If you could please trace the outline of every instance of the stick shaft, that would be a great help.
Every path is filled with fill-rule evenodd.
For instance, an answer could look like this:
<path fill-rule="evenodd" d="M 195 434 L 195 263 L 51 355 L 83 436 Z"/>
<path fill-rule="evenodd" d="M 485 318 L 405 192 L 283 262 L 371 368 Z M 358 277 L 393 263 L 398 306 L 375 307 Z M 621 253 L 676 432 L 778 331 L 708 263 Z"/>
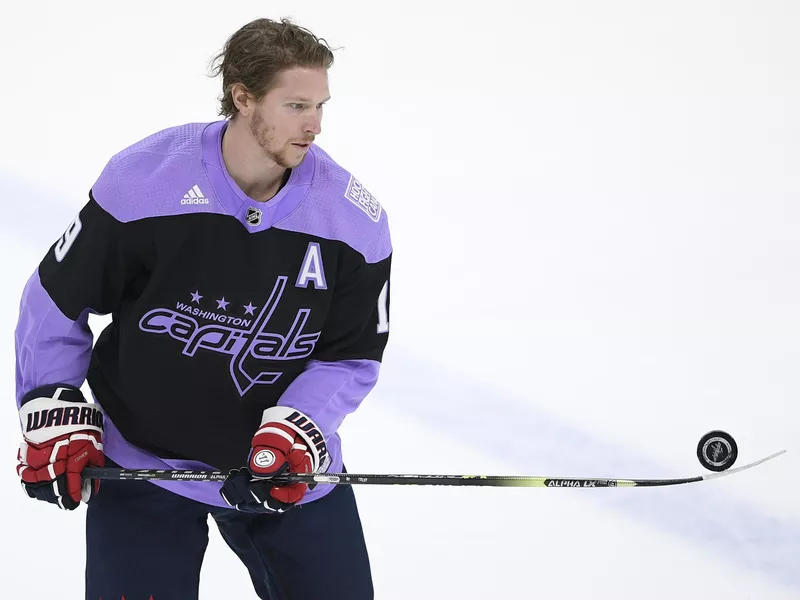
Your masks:
<path fill-rule="evenodd" d="M 351 474 L 347 473 L 325 474 L 302 474 L 290 473 L 271 479 L 278 485 L 294 482 L 340 485 L 402 485 L 457 486 L 520 487 L 558 487 L 603 488 L 658 487 L 678 485 L 708 480 L 737 473 L 756 466 L 783 454 L 785 449 L 749 464 L 726 471 L 685 478 L 669 479 L 623 479 L 566 477 L 498 476 L 383 474 Z M 81 471 L 85 478 L 105 480 L 160 480 L 183 481 L 223 481 L 228 477 L 229 471 L 129 469 L 89 467 Z"/>

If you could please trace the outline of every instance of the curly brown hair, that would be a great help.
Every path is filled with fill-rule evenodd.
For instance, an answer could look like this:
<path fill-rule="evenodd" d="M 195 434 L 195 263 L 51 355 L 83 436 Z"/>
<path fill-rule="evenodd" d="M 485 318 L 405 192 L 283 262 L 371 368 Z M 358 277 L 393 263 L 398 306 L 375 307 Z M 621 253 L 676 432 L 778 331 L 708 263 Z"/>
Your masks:
<path fill-rule="evenodd" d="M 334 60 L 332 49 L 324 39 L 316 36 L 310 31 L 293 23 L 288 17 L 276 21 L 261 17 L 244 25 L 229 38 L 222 49 L 211 61 L 211 75 L 215 77 L 221 74 L 223 93 L 220 97 L 220 107 L 218 114 L 227 117 L 234 117 L 238 112 L 233 100 L 231 90 L 234 84 L 241 84 L 260 101 L 269 91 L 280 73 L 293 67 L 330 68 Z"/>

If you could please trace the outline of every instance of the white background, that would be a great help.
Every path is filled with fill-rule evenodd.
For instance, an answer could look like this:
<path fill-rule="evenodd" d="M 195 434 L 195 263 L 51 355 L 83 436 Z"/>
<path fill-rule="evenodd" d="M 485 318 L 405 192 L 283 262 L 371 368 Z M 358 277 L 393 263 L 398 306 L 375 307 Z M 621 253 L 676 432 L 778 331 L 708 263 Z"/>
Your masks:
<path fill-rule="evenodd" d="M 4 297 L 0 352 L 5 362 L 0 481 L 6 518 L 0 538 L 0 562 L 9 597 L 82 599 L 83 512 L 65 513 L 24 498 L 13 471 L 19 429 L 14 408 L 13 334 L 22 287 L 42 256 L 85 202 L 89 188 L 112 153 L 160 129 L 187 122 L 215 120 L 220 81 L 207 77 L 207 62 L 235 29 L 254 18 L 291 16 L 338 48 L 320 145 L 364 183 L 390 214 L 394 249 L 390 342 L 379 387 L 341 428 L 349 471 L 681 478 L 703 472 L 694 453 L 701 434 L 720 427 L 737 437 L 740 465 L 786 447 L 787 454 L 761 467 L 717 481 L 665 489 L 591 490 L 361 487 L 357 490 L 379 598 L 673 598 L 784 599 L 800 597 L 800 383 L 800 282 L 800 5 L 790 0 L 644 2 L 631 0 L 534 2 L 241 2 L 218 2 L 36 2 L 0 8 L 1 110 L 0 192 L 6 218 L 0 233 Z M 222 543 L 214 527 L 202 575 L 201 598 L 254 598 L 245 570 Z"/>

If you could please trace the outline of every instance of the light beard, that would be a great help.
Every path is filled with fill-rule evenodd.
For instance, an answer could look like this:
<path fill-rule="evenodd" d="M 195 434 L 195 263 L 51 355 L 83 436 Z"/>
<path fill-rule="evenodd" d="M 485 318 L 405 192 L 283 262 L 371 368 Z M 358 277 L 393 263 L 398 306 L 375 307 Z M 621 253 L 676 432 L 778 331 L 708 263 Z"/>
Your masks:
<path fill-rule="evenodd" d="M 278 149 L 274 149 L 275 142 L 274 133 L 274 128 L 266 124 L 258 111 L 256 111 L 250 125 L 251 132 L 260 147 L 268 159 L 283 168 L 289 169 L 297 167 L 302 161 L 305 155 L 301 156 L 299 159 L 292 155 L 294 149 L 291 145 Z"/>

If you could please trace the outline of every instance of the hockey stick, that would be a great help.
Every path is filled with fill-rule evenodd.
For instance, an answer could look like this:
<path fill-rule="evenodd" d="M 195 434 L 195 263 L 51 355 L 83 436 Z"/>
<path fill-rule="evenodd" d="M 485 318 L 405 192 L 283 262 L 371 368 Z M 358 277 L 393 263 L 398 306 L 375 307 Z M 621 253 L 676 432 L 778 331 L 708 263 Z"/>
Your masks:
<path fill-rule="evenodd" d="M 674 479 L 617 479 L 566 477 L 490 476 L 447 475 L 405 475 L 371 474 L 303 474 L 289 473 L 270 479 L 278 485 L 295 482 L 341 485 L 365 484 L 382 485 L 428 485 L 451 486 L 532 487 L 572 487 L 595 488 L 626 487 L 663 487 L 704 481 L 731 475 L 755 467 L 786 452 L 782 450 L 764 458 L 740 467 L 693 477 Z M 129 469 L 88 467 L 81 471 L 84 477 L 93 479 L 118 480 L 157 480 L 224 481 L 230 472 L 224 471 L 179 470 Z"/>

